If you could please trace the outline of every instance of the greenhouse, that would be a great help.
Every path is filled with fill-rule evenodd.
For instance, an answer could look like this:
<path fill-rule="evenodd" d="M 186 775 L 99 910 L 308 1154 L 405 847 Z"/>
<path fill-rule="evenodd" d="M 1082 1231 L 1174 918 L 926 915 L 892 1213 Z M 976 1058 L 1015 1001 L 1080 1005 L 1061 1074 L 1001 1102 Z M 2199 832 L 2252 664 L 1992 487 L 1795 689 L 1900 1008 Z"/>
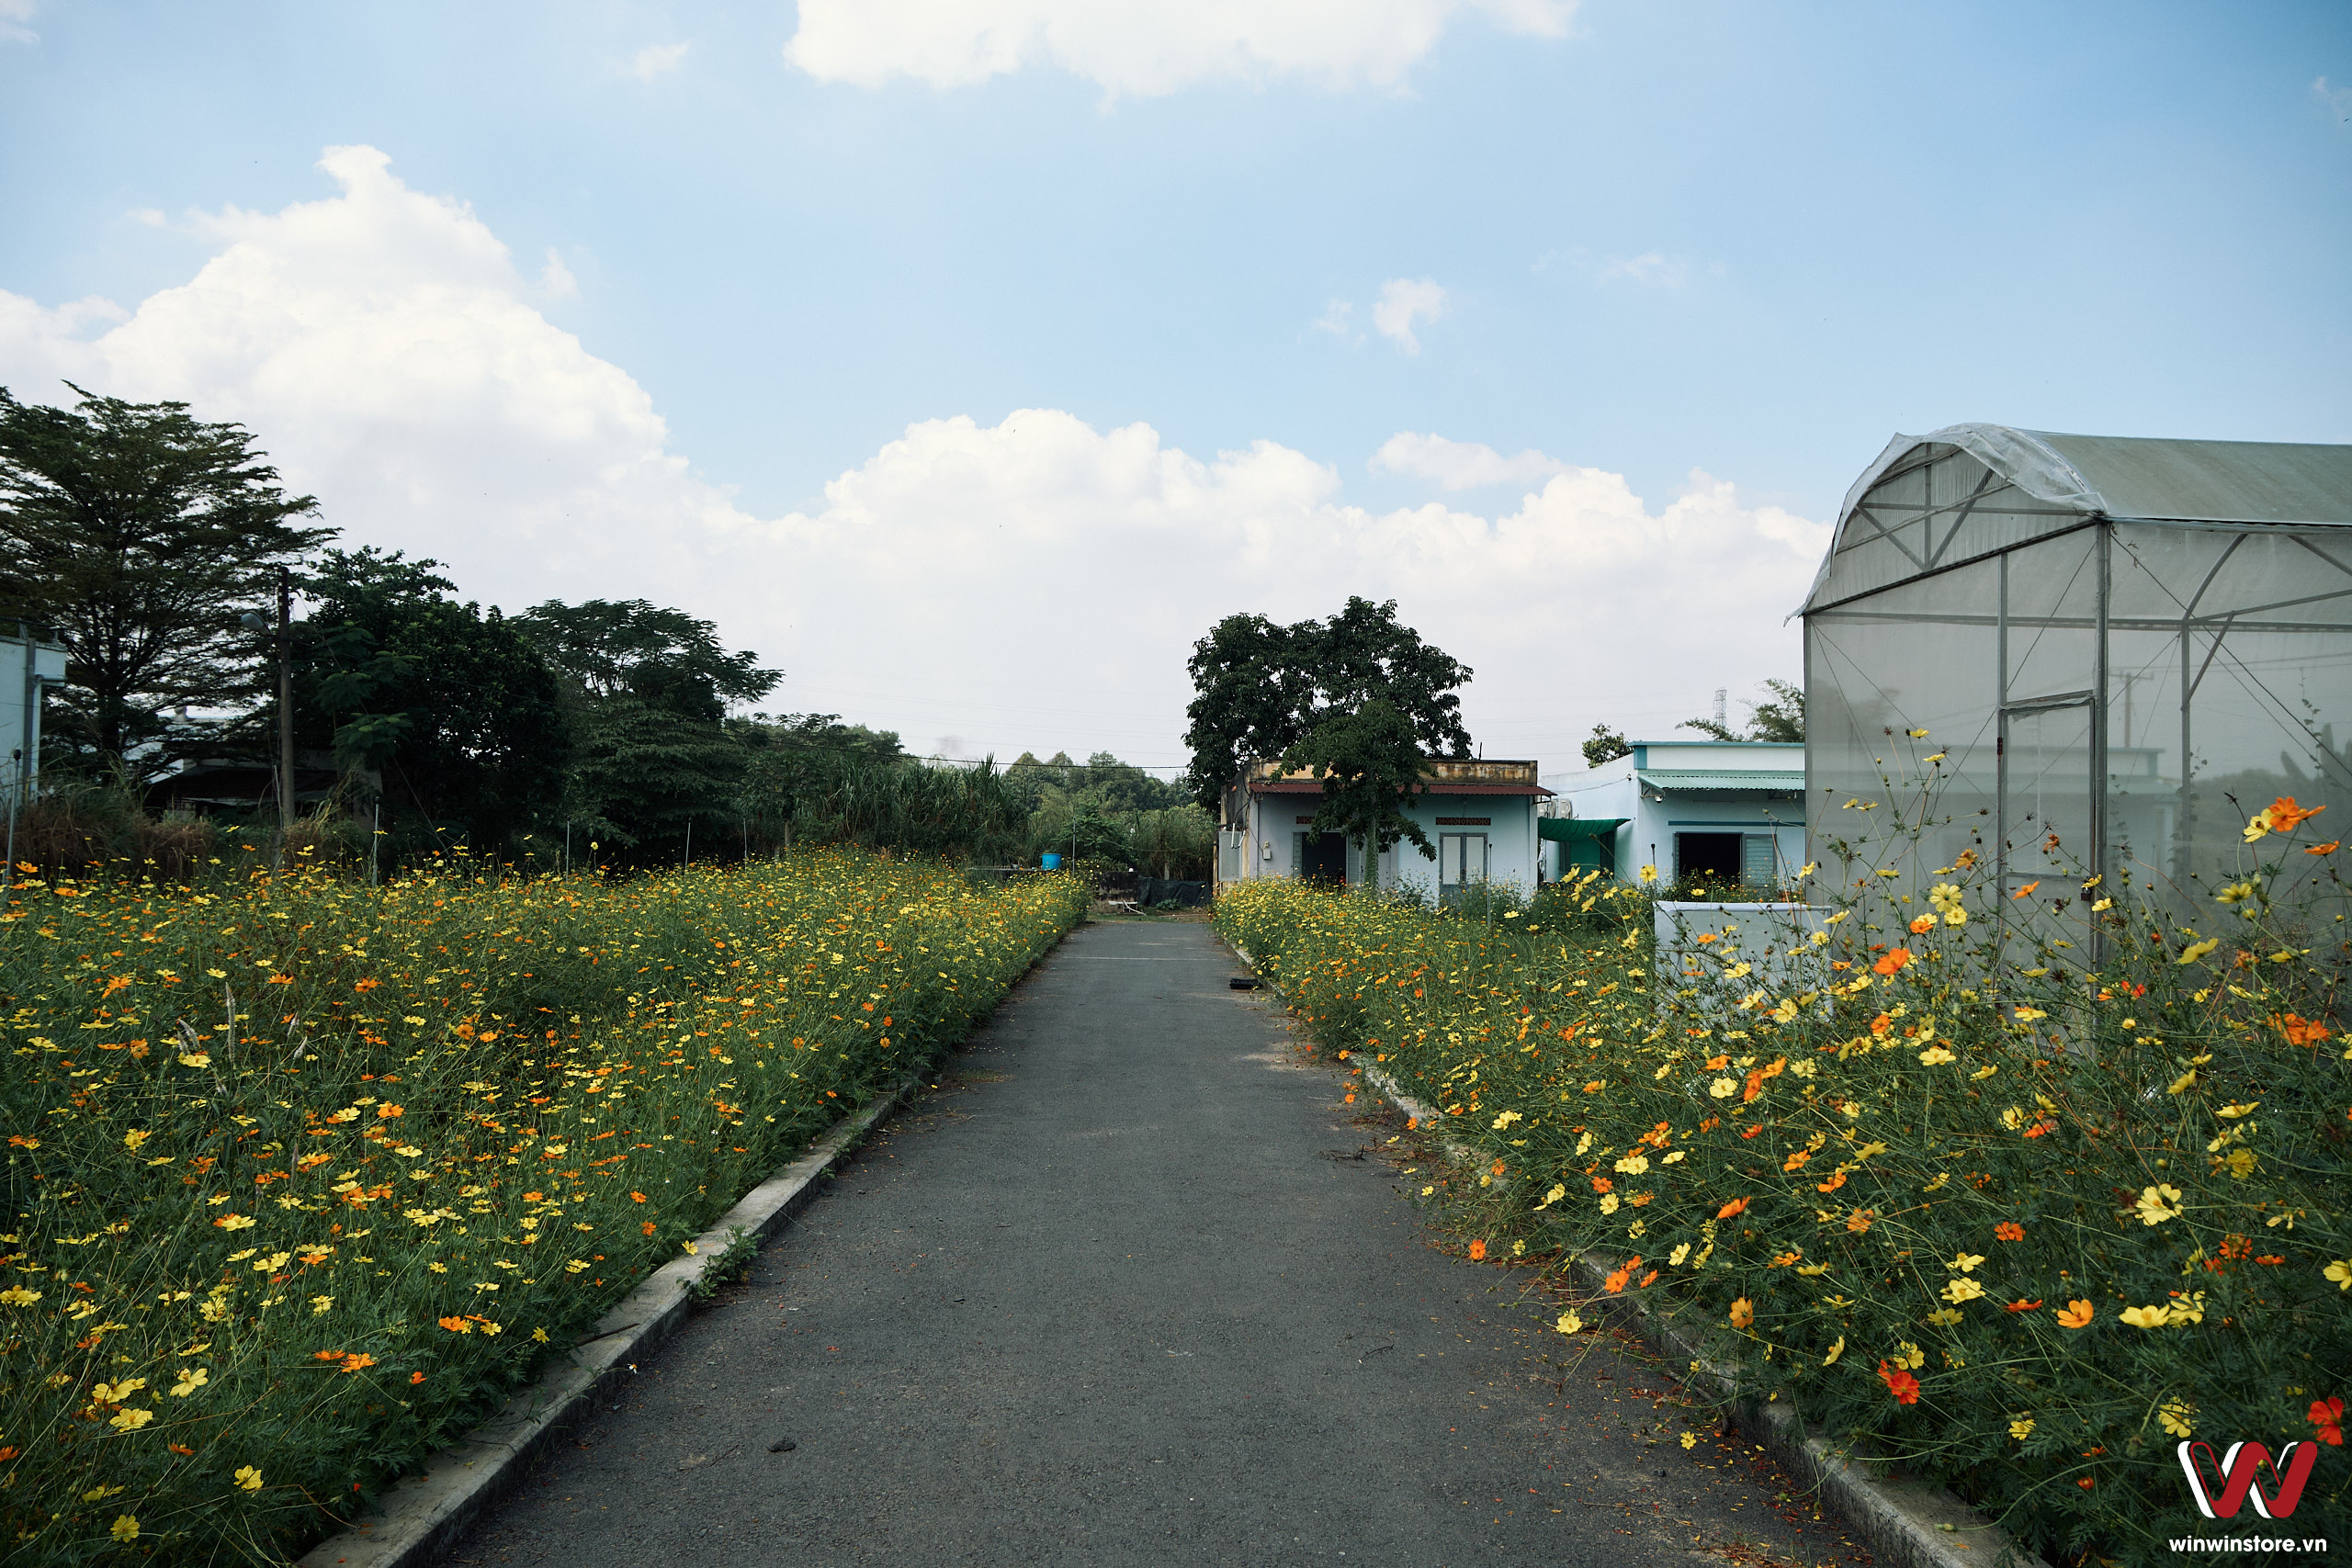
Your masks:
<path fill-rule="evenodd" d="M 2207 901 L 2216 874 L 2241 873 L 2248 817 L 2282 795 L 2330 810 L 2315 828 L 2352 829 L 2352 446 L 2080 436 L 1968 423 L 1893 441 L 1848 491 L 1826 558 L 1804 605 L 1809 823 L 1815 859 L 1831 862 L 1836 846 L 1887 839 L 1889 820 L 1930 796 L 1925 834 L 1872 850 L 1907 890 L 1972 850 L 2014 908 L 2062 919 L 2088 907 L 2087 879 Z M 2330 862 L 2295 854 L 2295 875 L 2317 874 Z"/>

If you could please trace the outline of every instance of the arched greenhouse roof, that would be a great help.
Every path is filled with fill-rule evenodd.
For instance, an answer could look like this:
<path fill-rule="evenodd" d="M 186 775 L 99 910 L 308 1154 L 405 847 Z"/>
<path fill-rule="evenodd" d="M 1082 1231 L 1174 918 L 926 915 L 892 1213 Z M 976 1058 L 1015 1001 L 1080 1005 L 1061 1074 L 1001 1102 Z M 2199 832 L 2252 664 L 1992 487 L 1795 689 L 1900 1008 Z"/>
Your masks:
<path fill-rule="evenodd" d="M 1917 436 L 1897 434 L 1847 493 L 1826 556 L 1802 610 L 1935 571 L 1997 547 L 2099 517 L 2125 523 L 2352 526 L 2352 446 L 2089 436 L 1967 423 Z"/>

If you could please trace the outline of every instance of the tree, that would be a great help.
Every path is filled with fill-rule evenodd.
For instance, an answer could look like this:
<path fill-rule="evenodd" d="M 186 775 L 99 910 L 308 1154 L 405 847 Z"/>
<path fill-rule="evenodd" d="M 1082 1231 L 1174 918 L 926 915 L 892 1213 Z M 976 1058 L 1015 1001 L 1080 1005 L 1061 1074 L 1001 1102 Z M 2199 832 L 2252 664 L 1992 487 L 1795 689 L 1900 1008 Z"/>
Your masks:
<path fill-rule="evenodd" d="M 1255 614 L 1228 616 L 1198 642 L 1188 664 L 1197 693 L 1187 711 L 1193 797 L 1211 811 L 1250 760 L 1284 755 L 1328 718 L 1356 713 L 1374 698 L 1386 702 L 1411 729 L 1417 745 L 1426 752 L 1466 757 L 1471 750 L 1455 689 L 1470 681 L 1472 671 L 1397 622 L 1394 600 L 1379 604 L 1351 595 L 1343 610 L 1325 623 L 1312 619 L 1282 627 Z"/>
<path fill-rule="evenodd" d="M 1582 743 L 1581 750 L 1588 766 L 1597 768 L 1611 761 L 1629 755 L 1634 748 L 1623 734 L 1602 724 L 1594 725 L 1592 736 Z"/>
<path fill-rule="evenodd" d="M 1399 808 L 1422 788 L 1423 755 L 1419 732 L 1408 716 L 1386 698 L 1374 696 L 1351 711 L 1333 712 L 1317 724 L 1282 756 L 1284 769 L 1308 769 L 1323 780 L 1323 795 L 1312 827 L 1318 832 L 1340 832 L 1363 846 L 1363 886 L 1377 886 L 1379 853 L 1404 839 L 1412 841 L 1426 857 L 1435 853 L 1424 830 Z"/>
<path fill-rule="evenodd" d="M 578 739 L 565 794 L 565 815 L 606 841 L 633 848 L 639 859 L 665 858 L 690 840 L 698 822 L 707 839 L 729 834 L 743 824 L 746 749 L 724 725 L 729 704 L 752 701 L 774 688 L 782 672 L 757 667 L 755 653 L 727 652 L 711 623 L 643 601 L 598 601 L 572 605 L 550 600 L 514 618 L 514 624 L 569 682 Z"/>
<path fill-rule="evenodd" d="M 1712 718 L 1699 718 L 1684 721 L 1676 728 L 1692 728 L 1714 739 L 1733 743 L 1754 742 L 1802 742 L 1804 739 L 1804 694 L 1802 688 L 1783 679 L 1768 679 L 1761 684 L 1773 694 L 1773 700 L 1762 703 L 1746 702 L 1751 713 L 1747 735 L 1735 733 L 1727 725 Z"/>
<path fill-rule="evenodd" d="M 268 687 L 268 645 L 239 627 L 239 615 L 273 597 L 277 568 L 297 565 L 335 531 L 292 522 L 316 512 L 312 497 L 288 496 L 243 426 L 196 421 L 182 402 L 137 404 L 74 389 L 81 400 L 73 411 L 22 403 L 0 388 L 0 614 L 44 625 L 67 648 L 67 685 L 55 701 L 46 730 L 62 750 L 143 777 L 165 766 L 166 711 L 182 705 L 225 709 L 257 700 Z"/>
<path fill-rule="evenodd" d="M 549 815 L 559 804 L 573 737 L 558 677 L 533 646 L 495 609 L 453 600 L 454 585 L 437 573 L 438 563 L 365 547 L 354 552 L 329 550 L 302 590 L 314 608 L 295 628 L 297 741 L 315 750 L 331 747 L 348 773 L 377 772 L 390 813 L 421 818 L 431 826 L 458 824 L 476 843 L 492 848 Z"/>

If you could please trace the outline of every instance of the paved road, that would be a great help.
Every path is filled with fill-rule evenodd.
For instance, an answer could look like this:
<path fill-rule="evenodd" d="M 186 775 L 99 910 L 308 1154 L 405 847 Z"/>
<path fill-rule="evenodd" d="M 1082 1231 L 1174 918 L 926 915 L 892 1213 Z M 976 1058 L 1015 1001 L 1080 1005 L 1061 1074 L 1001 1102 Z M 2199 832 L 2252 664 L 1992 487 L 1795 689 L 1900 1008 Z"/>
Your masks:
<path fill-rule="evenodd" d="M 1702 1414 L 1652 1402 L 1665 1378 L 1603 1348 L 1564 1376 L 1566 1342 L 1516 1299 L 1527 1273 L 1472 1263 L 1430 1246 L 1382 1124 L 1342 1103 L 1337 1077 L 1305 1058 L 1269 997 L 1227 989 L 1239 966 L 1203 925 L 1149 921 L 1084 926 L 1025 982 L 921 1100 L 870 1143 L 757 1263 L 750 1284 L 696 1319 L 605 1412 L 457 1548 L 459 1562 L 558 1565 L 915 1563 L 1016 1565 L 1690 1563 L 1695 1552 L 1842 1557 L 1833 1526 L 1776 1517 L 1771 1479 L 1743 1445 L 1709 1438 L 1692 1453 L 1672 1440 Z"/>

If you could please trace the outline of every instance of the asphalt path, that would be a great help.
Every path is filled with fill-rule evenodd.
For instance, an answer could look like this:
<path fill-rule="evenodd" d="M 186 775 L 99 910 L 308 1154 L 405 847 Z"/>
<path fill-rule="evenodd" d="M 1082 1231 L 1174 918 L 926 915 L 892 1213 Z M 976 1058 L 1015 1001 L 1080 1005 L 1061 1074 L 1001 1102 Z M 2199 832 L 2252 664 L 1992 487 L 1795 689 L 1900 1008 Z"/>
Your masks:
<path fill-rule="evenodd" d="M 1301 1050 L 1276 1000 L 1227 986 L 1242 969 L 1204 925 L 1161 920 L 1087 924 L 1031 974 L 917 1100 L 864 1147 L 735 1289 L 696 1319 L 455 1550 L 459 1562 L 639 1568 L 647 1564 L 1170 1564 L 1557 1565 L 1834 1561 L 1854 1555 L 1766 1463 L 1625 1345 L 1550 1329 L 1557 1306 L 1525 1297 L 1532 1270 L 1473 1263 L 1424 1225 L 1402 1128 Z"/>

